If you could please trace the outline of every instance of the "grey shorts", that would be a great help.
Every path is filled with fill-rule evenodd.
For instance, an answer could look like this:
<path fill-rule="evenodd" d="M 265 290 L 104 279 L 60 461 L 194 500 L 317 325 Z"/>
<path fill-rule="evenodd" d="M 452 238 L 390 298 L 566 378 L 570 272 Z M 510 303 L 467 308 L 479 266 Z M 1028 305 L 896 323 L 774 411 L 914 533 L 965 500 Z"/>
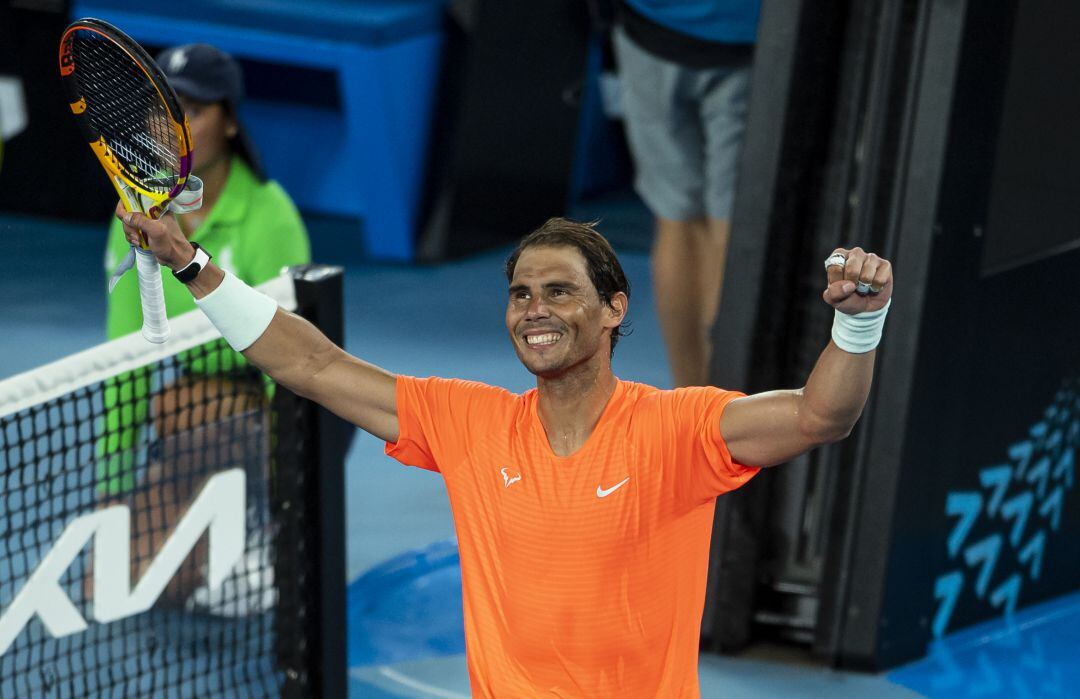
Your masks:
<path fill-rule="evenodd" d="M 629 39 L 621 28 L 615 28 L 614 43 L 621 85 L 624 114 L 630 148 L 636 167 L 635 187 L 655 216 L 672 220 L 690 220 L 704 216 L 725 220 L 730 219 L 734 195 L 736 170 L 745 123 L 750 82 L 750 67 L 693 69 L 655 57 Z"/>

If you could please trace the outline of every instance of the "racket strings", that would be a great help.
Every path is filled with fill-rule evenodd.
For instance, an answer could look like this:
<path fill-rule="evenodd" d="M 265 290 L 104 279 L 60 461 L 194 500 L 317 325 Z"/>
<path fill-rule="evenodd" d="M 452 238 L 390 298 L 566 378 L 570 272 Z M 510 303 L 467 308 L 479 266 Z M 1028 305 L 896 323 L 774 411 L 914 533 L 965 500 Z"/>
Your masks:
<path fill-rule="evenodd" d="M 78 82 L 80 92 L 86 103 L 83 123 L 93 140 L 103 139 L 131 179 L 147 189 L 165 194 L 173 188 L 181 171 L 180 144 L 173 118 L 150 79 L 120 46 L 95 32 L 79 30 L 73 37 L 74 76 Z"/>

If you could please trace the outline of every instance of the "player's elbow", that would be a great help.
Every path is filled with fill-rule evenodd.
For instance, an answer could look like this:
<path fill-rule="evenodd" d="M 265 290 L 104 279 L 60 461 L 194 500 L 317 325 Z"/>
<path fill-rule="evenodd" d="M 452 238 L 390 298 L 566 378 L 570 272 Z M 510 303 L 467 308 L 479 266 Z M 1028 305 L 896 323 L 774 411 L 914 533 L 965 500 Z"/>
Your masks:
<path fill-rule="evenodd" d="M 838 442 L 848 437 L 852 431 L 857 420 L 858 416 L 853 419 L 844 416 L 824 415 L 816 415 L 812 413 L 807 413 L 802 416 L 801 425 L 802 431 L 807 441 L 818 446 Z"/>
<path fill-rule="evenodd" d="M 333 365 L 345 352 L 328 340 L 310 348 L 288 366 L 286 370 L 278 373 L 272 377 L 298 395 L 310 399 L 315 399 L 320 391 L 320 384 L 324 382 L 329 373 L 327 369 Z"/>
<path fill-rule="evenodd" d="M 841 441 L 850 435 L 862 412 L 862 403 L 857 406 L 829 401 L 811 400 L 803 388 L 795 392 L 797 404 L 796 412 L 799 429 L 805 441 L 814 447 Z"/>
<path fill-rule="evenodd" d="M 331 369 L 337 362 L 346 359 L 347 355 L 342 348 L 327 340 L 318 347 L 313 349 L 305 361 L 304 383 L 312 392 L 321 384 L 333 381 Z"/>

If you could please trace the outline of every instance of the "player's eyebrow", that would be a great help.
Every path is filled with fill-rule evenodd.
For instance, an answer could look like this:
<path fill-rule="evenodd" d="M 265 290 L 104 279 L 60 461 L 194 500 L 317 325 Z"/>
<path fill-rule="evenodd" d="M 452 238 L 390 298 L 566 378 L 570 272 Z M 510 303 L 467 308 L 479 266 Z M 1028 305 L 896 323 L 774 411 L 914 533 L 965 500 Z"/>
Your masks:
<path fill-rule="evenodd" d="M 572 291 L 578 291 L 582 288 L 580 284 L 567 280 L 554 280 L 542 284 L 541 288 L 545 289 L 558 288 L 566 289 Z M 513 295 L 519 292 L 525 291 L 529 291 L 529 286 L 522 283 L 510 285 L 508 292 L 509 295 Z"/>
<path fill-rule="evenodd" d="M 561 281 L 557 280 L 555 281 L 547 282 L 542 285 L 545 288 L 559 287 L 573 290 L 577 290 L 581 288 L 581 286 L 575 282 L 566 280 L 567 281 Z"/>

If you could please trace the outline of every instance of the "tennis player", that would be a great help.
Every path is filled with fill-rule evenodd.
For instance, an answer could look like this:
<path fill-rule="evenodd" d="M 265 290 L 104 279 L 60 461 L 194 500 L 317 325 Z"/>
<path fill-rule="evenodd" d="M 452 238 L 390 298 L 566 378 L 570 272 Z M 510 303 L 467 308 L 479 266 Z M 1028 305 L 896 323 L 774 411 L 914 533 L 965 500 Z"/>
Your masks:
<path fill-rule="evenodd" d="M 467 654 L 473 694 L 478 697 L 697 697 L 699 636 L 715 497 L 746 484 L 762 467 L 782 463 L 819 445 L 844 438 L 858 419 L 870 388 L 874 358 L 893 287 L 890 263 L 858 248 L 837 250 L 828 260 L 824 300 L 836 309 L 833 333 L 804 388 L 748 396 L 707 386 L 667 390 L 619 380 L 612 372 L 611 357 L 627 313 L 630 289 L 613 250 L 593 226 L 555 218 L 522 240 L 506 264 L 509 289 L 505 323 L 518 358 L 536 378 L 537 388 L 520 395 L 478 383 L 452 379 L 397 376 L 345 353 L 310 324 L 215 266 L 189 244 L 170 216 L 156 221 L 118 209 L 128 237 L 144 231 L 162 265 L 197 272 L 187 284 L 198 304 L 232 346 L 276 380 L 387 442 L 387 453 L 406 464 L 440 472 L 447 485 L 460 545 Z"/>

